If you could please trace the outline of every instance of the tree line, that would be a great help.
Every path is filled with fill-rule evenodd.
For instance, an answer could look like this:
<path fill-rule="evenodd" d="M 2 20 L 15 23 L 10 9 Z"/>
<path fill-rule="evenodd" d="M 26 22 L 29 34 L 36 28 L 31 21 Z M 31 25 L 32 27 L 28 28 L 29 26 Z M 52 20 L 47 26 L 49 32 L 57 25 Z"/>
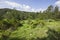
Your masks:
<path fill-rule="evenodd" d="M 21 20 L 32 19 L 52 19 L 56 20 L 60 19 L 60 14 L 59 7 L 57 6 L 53 7 L 51 4 L 45 11 L 41 12 L 42 11 L 38 12 L 28 12 L 22 11 L 18 11 L 14 9 L 13 10 L 11 9 L 6 9 L 8 8 L 2 9 L 0 9 L 0 19 L 4 19 L 5 18 L 10 19 L 14 18 L 13 19 Z"/>

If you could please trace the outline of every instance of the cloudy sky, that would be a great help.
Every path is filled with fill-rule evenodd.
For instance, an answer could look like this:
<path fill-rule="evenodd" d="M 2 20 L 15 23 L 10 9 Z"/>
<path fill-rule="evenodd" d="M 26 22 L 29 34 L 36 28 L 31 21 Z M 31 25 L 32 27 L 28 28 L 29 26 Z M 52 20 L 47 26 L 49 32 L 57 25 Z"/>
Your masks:
<path fill-rule="evenodd" d="M 46 9 L 49 5 L 53 5 L 56 6 L 56 5 L 60 7 L 60 0 L 0 0 L 0 8 L 12 8 L 10 9 L 16 8 L 17 10 L 26 11 L 34 11 L 32 12 L 42 11 Z"/>

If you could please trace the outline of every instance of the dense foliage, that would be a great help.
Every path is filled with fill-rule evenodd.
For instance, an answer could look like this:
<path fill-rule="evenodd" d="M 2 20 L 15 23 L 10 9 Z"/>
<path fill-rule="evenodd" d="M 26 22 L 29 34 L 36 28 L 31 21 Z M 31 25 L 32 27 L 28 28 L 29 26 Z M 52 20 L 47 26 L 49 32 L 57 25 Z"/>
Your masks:
<path fill-rule="evenodd" d="M 60 24 L 59 26 L 60 22 L 60 12 L 58 6 L 57 6 L 54 8 L 51 4 L 45 11 L 41 12 L 32 12 L 18 11 L 19 10 L 4 8 L 6 9 L 0 9 L 0 40 L 60 40 Z"/>

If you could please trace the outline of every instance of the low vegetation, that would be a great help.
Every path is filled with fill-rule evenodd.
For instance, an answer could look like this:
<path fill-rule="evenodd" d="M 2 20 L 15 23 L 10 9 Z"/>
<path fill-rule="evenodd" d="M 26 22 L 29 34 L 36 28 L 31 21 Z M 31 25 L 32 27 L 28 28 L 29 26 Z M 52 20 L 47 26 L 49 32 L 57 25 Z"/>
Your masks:
<path fill-rule="evenodd" d="M 60 9 L 56 6 L 54 10 L 53 9 L 52 11 L 53 7 L 52 5 L 48 7 L 47 10 L 46 10 L 42 12 L 30 12 L 18 11 L 14 9 L 13 10 L 11 9 L 5 9 L 7 8 L 3 9 L 0 9 L 0 40 L 60 40 L 60 11 L 57 9 Z"/>

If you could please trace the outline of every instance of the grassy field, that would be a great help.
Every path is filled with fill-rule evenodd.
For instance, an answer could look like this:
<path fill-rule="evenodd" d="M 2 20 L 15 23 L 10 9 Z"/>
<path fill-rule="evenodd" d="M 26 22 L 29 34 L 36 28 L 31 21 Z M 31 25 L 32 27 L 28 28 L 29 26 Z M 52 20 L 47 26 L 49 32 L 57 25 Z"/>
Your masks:
<path fill-rule="evenodd" d="M 19 22 L 23 25 L 22 26 L 18 27 L 16 31 L 15 29 L 15 31 L 11 33 L 10 38 L 10 40 L 59 40 L 60 38 L 59 39 L 60 35 L 59 37 L 60 33 L 60 23 L 59 25 L 60 21 L 48 20 L 24 20 Z"/>

